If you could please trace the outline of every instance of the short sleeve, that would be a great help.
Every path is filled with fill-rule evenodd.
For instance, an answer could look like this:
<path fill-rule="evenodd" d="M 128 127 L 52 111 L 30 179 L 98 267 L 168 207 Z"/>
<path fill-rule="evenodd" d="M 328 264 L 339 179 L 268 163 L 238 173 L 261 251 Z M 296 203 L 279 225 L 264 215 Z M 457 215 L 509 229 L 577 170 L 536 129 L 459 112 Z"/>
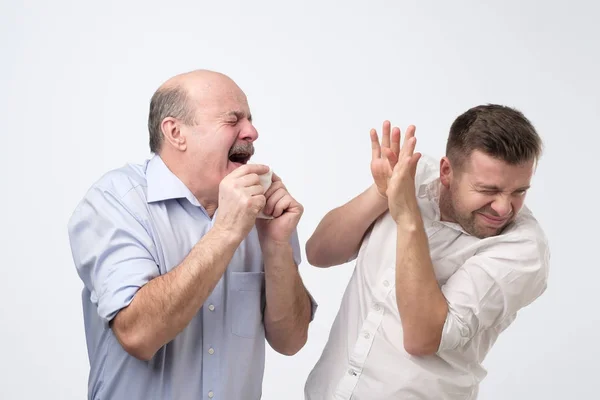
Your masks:
<path fill-rule="evenodd" d="M 156 262 L 152 255 L 153 243 L 151 237 L 142 224 L 126 206 L 122 199 L 105 189 L 94 187 L 86 195 L 76 209 L 68 223 L 68 231 L 73 259 L 79 275 L 86 287 L 91 293 L 91 300 L 97 307 L 99 316 L 107 322 L 113 319 L 120 310 L 130 304 L 138 290 L 145 284 L 159 275 L 159 270 Z"/>
<path fill-rule="evenodd" d="M 443 285 L 442 291 L 448 303 L 448 312 L 443 331 L 439 350 L 449 350 L 462 347 L 479 333 L 500 323 L 534 301 L 546 290 L 549 260 L 549 251 L 545 240 L 533 238 L 527 239 L 512 238 L 510 242 L 496 245 L 473 256 Z"/>

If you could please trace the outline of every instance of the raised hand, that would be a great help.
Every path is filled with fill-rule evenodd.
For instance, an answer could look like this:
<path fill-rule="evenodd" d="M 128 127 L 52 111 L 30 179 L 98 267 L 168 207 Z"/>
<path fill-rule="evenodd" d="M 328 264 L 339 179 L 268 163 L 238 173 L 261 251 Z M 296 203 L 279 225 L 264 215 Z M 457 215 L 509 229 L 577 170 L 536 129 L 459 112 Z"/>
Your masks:
<path fill-rule="evenodd" d="M 389 121 L 384 121 L 382 129 L 382 140 L 380 146 L 378 135 L 376 129 L 371 129 L 370 134 L 372 151 L 371 170 L 372 175 L 379 194 L 383 197 L 387 197 L 388 180 L 398 159 L 398 155 L 400 148 L 400 128 L 394 127 L 390 134 L 391 125 Z"/>
<path fill-rule="evenodd" d="M 397 223 L 405 222 L 407 217 L 411 217 L 418 211 L 415 190 L 415 177 L 417 165 L 421 155 L 419 152 L 415 153 L 416 141 L 415 132 L 416 128 L 412 125 L 407 128 L 402 147 L 399 152 L 396 162 L 388 182 L 387 193 L 389 209 L 392 216 Z"/>
<path fill-rule="evenodd" d="M 219 207 L 217 216 L 215 222 L 215 226 L 221 226 L 225 231 L 235 233 L 239 240 L 243 240 L 254 226 L 258 213 L 263 209 L 266 203 L 266 198 L 264 195 L 264 189 L 260 182 L 259 176 L 269 171 L 268 166 L 255 164 L 248 164 L 239 167 L 224 178 L 219 185 Z"/>

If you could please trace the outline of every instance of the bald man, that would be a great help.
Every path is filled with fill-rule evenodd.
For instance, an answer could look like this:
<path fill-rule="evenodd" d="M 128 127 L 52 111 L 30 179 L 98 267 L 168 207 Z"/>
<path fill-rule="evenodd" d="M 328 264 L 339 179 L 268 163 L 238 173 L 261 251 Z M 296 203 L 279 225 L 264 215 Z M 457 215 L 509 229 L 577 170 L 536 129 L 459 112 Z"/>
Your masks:
<path fill-rule="evenodd" d="M 274 173 L 271 186 L 265 191 L 258 178 L 269 171 L 268 166 L 247 164 L 254 152 L 253 144 L 258 138 L 245 94 L 230 78 L 219 73 L 200 70 L 173 77 L 157 90 L 151 100 L 148 124 L 152 157 L 141 165 L 130 165 L 108 172 L 92 186 L 78 205 L 69 222 L 68 229 L 72 252 L 77 271 L 84 284 L 82 299 L 90 367 L 87 398 L 96 400 L 171 399 L 257 399 L 261 397 L 266 339 L 274 350 L 292 356 L 304 346 L 316 305 L 304 286 L 298 272 L 300 249 L 296 228 L 304 209 L 289 193 L 279 177 Z M 256 219 L 260 212 L 269 218 Z"/>

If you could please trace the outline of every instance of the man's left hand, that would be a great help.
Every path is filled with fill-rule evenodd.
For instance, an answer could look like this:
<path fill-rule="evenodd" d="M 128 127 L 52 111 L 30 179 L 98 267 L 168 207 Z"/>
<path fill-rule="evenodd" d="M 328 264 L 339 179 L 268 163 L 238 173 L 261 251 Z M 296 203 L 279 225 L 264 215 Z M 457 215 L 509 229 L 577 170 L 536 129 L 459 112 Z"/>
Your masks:
<path fill-rule="evenodd" d="M 281 243 L 289 243 L 290 238 L 296 227 L 303 213 L 303 206 L 292 197 L 287 190 L 280 177 L 273 173 L 272 178 L 272 183 L 268 190 L 265 192 L 266 204 L 262 211 L 265 215 L 274 217 L 271 219 L 257 219 L 256 224 L 261 244 L 265 245 L 270 242 Z"/>

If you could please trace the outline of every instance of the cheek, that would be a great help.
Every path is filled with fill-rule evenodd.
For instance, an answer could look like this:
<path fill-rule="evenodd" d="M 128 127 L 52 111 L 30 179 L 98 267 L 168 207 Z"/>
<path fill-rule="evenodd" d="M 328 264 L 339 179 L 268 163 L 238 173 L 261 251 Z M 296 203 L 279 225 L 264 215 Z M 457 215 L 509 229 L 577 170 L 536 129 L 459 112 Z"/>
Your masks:
<path fill-rule="evenodd" d="M 471 190 L 465 190 L 456 198 L 455 203 L 457 208 L 463 213 L 469 213 L 469 214 L 484 208 L 491 202 L 491 199 L 483 194 L 470 191 Z"/>
<path fill-rule="evenodd" d="M 515 212 L 515 213 L 520 211 L 524 204 L 525 200 L 525 196 L 519 196 L 521 197 L 517 197 L 512 200 L 512 206 Z"/>

